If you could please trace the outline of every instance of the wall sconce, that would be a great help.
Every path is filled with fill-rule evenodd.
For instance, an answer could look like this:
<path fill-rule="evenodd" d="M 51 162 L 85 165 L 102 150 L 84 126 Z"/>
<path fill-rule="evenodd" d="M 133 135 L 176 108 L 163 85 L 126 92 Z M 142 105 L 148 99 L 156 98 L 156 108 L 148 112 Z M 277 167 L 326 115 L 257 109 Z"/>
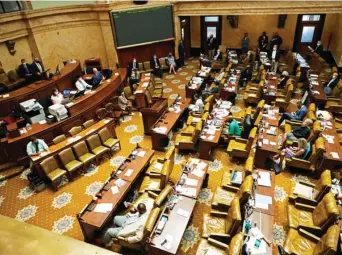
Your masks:
<path fill-rule="evenodd" d="M 235 15 L 228 15 L 227 18 L 232 28 L 238 28 L 239 16 Z"/>
<path fill-rule="evenodd" d="M 287 15 L 285 14 L 283 15 L 279 15 L 278 18 L 278 28 L 284 28 L 285 26 L 286 18 L 287 20 Z"/>
<path fill-rule="evenodd" d="M 5 42 L 6 45 L 10 54 L 13 55 L 16 53 L 16 50 L 14 49 L 15 45 L 15 41 L 11 40 L 9 40 Z"/>

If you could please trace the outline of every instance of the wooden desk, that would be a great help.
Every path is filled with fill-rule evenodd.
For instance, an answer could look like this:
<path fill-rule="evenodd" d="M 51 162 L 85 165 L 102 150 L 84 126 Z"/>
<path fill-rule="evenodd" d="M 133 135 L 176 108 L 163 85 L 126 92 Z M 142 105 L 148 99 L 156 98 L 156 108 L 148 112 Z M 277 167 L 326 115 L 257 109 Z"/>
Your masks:
<path fill-rule="evenodd" d="M 154 255 L 178 254 L 177 252 L 181 242 L 183 236 L 189 222 L 196 203 L 195 199 L 183 196 L 178 196 L 178 202 L 170 212 L 163 211 L 156 225 L 158 224 L 162 216 L 165 215 L 169 218 L 165 225 L 161 234 L 156 234 L 156 226 L 151 234 L 150 239 L 149 248 L 149 255 Z M 168 250 L 161 245 L 161 244 L 169 234 L 173 237 L 171 248 Z M 189 213 L 189 217 L 181 216 L 176 212 L 180 209 L 184 210 Z"/>
<path fill-rule="evenodd" d="M 207 79 L 208 79 L 210 75 L 211 69 L 210 67 L 204 67 L 195 74 L 197 75 L 195 76 L 200 77 L 206 80 Z"/>
<path fill-rule="evenodd" d="M 235 99 L 235 97 L 237 93 L 239 85 L 240 76 L 240 72 L 237 76 L 236 74 L 236 81 L 233 83 L 228 77 L 227 80 L 225 83 L 227 85 L 224 85 L 221 89 L 220 94 L 220 98 L 223 100 L 230 100 Z"/>
<path fill-rule="evenodd" d="M 273 75 L 270 75 L 267 80 L 268 82 L 268 83 L 264 88 L 264 92 L 262 97 L 265 101 L 265 102 L 269 104 L 274 101 L 275 101 L 278 87 L 278 77 Z"/>
<path fill-rule="evenodd" d="M 312 81 L 311 83 L 310 78 L 308 74 L 309 88 L 309 95 L 311 100 L 310 101 L 316 104 L 320 107 L 324 107 L 326 105 L 327 101 L 327 97 L 324 91 L 323 83 L 322 82 L 320 78 L 317 79 L 318 85 L 312 84 Z M 316 91 L 320 93 L 318 94 L 313 92 Z"/>
<path fill-rule="evenodd" d="M 216 127 L 214 138 L 210 140 L 208 139 L 211 135 L 210 134 L 206 134 L 204 130 L 203 130 L 199 140 L 199 146 L 198 150 L 199 154 L 199 158 L 207 160 L 210 160 L 211 158 L 211 153 L 218 145 L 221 134 L 223 129 L 223 125 Z"/>
<path fill-rule="evenodd" d="M 48 153 L 41 156 L 31 156 L 30 158 L 33 164 L 33 169 L 42 179 L 47 180 L 48 179 L 45 173 L 41 168 L 39 164 L 44 160 L 49 157 L 55 156 L 63 150 L 69 148 L 73 146 L 81 141 L 85 141 L 88 137 L 99 132 L 102 128 L 107 127 L 113 137 L 116 137 L 114 120 L 110 118 L 101 120 L 90 127 L 81 131 L 79 134 L 66 138 L 68 139 L 57 144 L 50 145 Z M 61 165 L 61 169 L 65 167 Z"/>
<path fill-rule="evenodd" d="M 186 98 L 188 98 L 192 99 L 194 95 L 194 94 L 198 94 L 201 87 L 203 83 L 204 79 L 199 77 L 201 82 L 196 82 L 196 78 L 195 80 L 193 76 L 192 78 L 189 82 L 186 87 Z"/>
<path fill-rule="evenodd" d="M 147 151 L 143 157 L 137 156 L 136 155 L 136 159 L 132 160 L 129 162 L 124 162 L 123 165 L 127 167 L 125 169 L 120 175 L 116 175 L 114 179 L 109 178 L 109 187 L 116 186 L 119 188 L 119 193 L 115 194 L 114 195 L 110 187 L 107 191 L 102 188 L 99 192 L 102 196 L 102 197 L 98 199 L 98 203 L 112 203 L 113 207 L 112 211 L 105 213 L 96 212 L 85 209 L 94 202 L 92 200 L 77 217 L 79 222 L 86 241 L 90 241 L 93 239 L 95 231 L 100 231 L 112 220 L 114 213 L 119 205 L 124 199 L 126 195 L 134 184 L 137 179 L 139 175 L 145 168 L 148 164 L 154 153 L 154 151 L 148 149 L 140 148 L 132 151 L 128 157 L 131 158 L 133 151 Z M 125 181 L 125 184 L 121 187 L 115 185 L 115 181 L 119 178 Z M 127 169 L 132 169 L 133 173 L 129 177 L 125 176 Z M 123 167 L 119 167 L 120 169 Z"/>
<path fill-rule="evenodd" d="M 171 112 L 167 110 L 164 113 L 158 120 L 154 125 L 151 134 L 152 143 L 152 147 L 154 150 L 163 151 L 166 146 L 168 145 L 168 141 L 172 138 L 173 134 L 172 130 L 175 127 L 177 122 L 183 114 L 189 105 L 187 104 L 176 104 L 180 109 L 178 112 L 174 111 Z M 159 133 L 153 130 L 153 129 L 157 127 L 165 127 L 167 132 L 163 133 Z"/>
<path fill-rule="evenodd" d="M 264 144 L 264 142 L 260 148 L 258 145 L 258 139 L 257 142 L 257 146 L 256 150 L 255 157 L 257 160 L 255 162 L 255 166 L 258 168 L 265 169 L 265 163 L 267 159 L 281 152 L 278 149 L 279 145 L 278 144 L 278 137 L 283 134 L 283 130 L 278 128 L 277 129 L 277 134 L 275 135 L 270 135 L 266 133 L 266 129 L 265 132 L 261 135 L 263 135 L 263 139 L 267 139 L 269 140 L 269 144 Z M 272 142 L 276 143 L 275 145 L 271 145 L 270 142 Z M 258 136 L 260 139 L 260 132 Z"/>
<path fill-rule="evenodd" d="M 254 191 L 254 198 L 256 193 L 257 194 L 272 197 L 272 204 L 269 204 L 269 206 L 268 210 L 261 208 L 259 208 L 255 207 L 255 211 L 261 212 L 265 214 L 268 214 L 274 216 L 275 212 L 275 202 L 274 198 L 275 178 L 275 174 L 273 171 L 269 171 L 261 169 L 258 169 L 253 171 L 253 174 L 257 174 L 260 172 L 269 172 L 271 175 L 271 187 L 257 185 L 255 190 Z"/>
<path fill-rule="evenodd" d="M 184 183 L 184 184 L 179 187 L 186 188 L 195 188 L 196 190 L 196 194 L 195 196 L 191 196 L 187 195 L 184 193 L 177 190 L 177 188 L 181 179 L 182 175 L 184 172 L 184 166 L 181 174 L 176 186 L 176 190 L 178 194 L 185 196 L 191 197 L 196 199 L 198 196 L 201 189 L 209 167 L 209 161 L 205 160 L 194 159 L 194 160 L 198 160 L 200 161 L 196 164 L 194 164 L 194 166 L 192 170 L 187 173 L 187 178 L 189 179 L 193 179 L 197 180 L 197 186 L 191 186 Z M 207 165 L 202 169 L 201 170 L 205 173 L 200 177 L 199 177 L 193 174 L 193 170 L 197 167 L 195 166 L 201 163 L 205 163 Z M 192 158 L 189 158 L 187 162 L 188 163 L 192 162 Z"/>
<path fill-rule="evenodd" d="M 157 99 L 153 99 L 153 103 L 154 102 L 152 106 L 148 108 L 143 108 L 139 110 L 142 114 L 143 123 L 144 127 L 144 134 L 146 135 L 150 135 L 152 131 L 151 130 L 152 127 L 160 117 L 165 111 L 167 109 L 168 105 L 168 99 L 163 99 L 159 98 Z"/>
<path fill-rule="evenodd" d="M 147 76 L 144 72 L 141 76 L 141 81 L 140 79 L 139 85 L 134 94 L 136 98 L 136 102 L 137 106 L 139 109 L 148 107 L 147 101 L 146 100 L 145 93 L 148 87 L 149 86 L 150 86 L 151 79 L 151 75 L 149 72 L 150 76 Z"/>
<path fill-rule="evenodd" d="M 57 75 L 52 78 L 48 80 L 38 81 L 29 85 L 13 91 L 9 92 L 9 97 L 6 98 L 0 97 L 0 106 L 1 110 L 0 113 L 0 117 L 4 117 L 9 115 L 12 111 L 13 107 L 17 105 L 21 102 L 31 99 L 39 99 L 49 97 L 51 96 L 53 89 L 58 88 L 60 92 L 66 89 L 75 89 L 74 81 L 76 77 L 82 73 L 80 62 L 76 61 L 75 63 L 69 63 L 61 70 L 61 74 Z"/>

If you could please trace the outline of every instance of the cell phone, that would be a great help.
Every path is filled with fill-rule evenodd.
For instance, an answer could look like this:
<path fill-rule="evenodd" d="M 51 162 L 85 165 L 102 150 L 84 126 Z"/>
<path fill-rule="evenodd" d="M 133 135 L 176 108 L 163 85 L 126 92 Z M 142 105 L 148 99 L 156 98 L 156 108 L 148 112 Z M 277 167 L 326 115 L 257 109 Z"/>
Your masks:
<path fill-rule="evenodd" d="M 259 239 L 258 238 L 255 242 L 254 246 L 257 248 L 259 248 L 261 243 L 261 240 Z"/>

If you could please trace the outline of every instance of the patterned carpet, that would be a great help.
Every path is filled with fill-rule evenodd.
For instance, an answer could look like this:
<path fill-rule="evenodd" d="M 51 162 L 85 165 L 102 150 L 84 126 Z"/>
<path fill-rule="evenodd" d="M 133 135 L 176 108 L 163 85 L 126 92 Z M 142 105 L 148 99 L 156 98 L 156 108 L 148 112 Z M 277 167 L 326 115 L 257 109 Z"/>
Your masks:
<path fill-rule="evenodd" d="M 111 171 L 116 168 L 138 142 L 142 147 L 151 147 L 151 138 L 143 135 L 143 124 L 140 112 L 134 112 L 132 116 L 127 116 L 121 120 L 121 125 L 116 128 L 117 135 L 121 142 L 122 150 L 115 153 L 111 160 L 104 161 L 99 167 L 92 169 L 86 174 L 77 178 L 71 183 L 65 181 L 57 192 L 47 189 L 37 194 L 28 186 L 27 171 L 17 177 L 0 183 L 0 213 L 18 220 L 39 226 L 54 232 L 66 235 L 83 241 L 83 236 L 79 225 L 77 221 L 76 216 L 91 199 L 108 177 Z M 304 176 L 284 172 L 276 176 L 275 196 L 276 206 L 275 224 L 273 228 L 274 244 L 282 244 L 286 238 L 288 228 L 287 217 L 287 207 L 290 182 L 308 178 Z M 214 161 L 210 162 L 209 172 L 210 176 L 208 188 L 202 189 L 193 215 L 200 215 L 211 210 L 210 204 L 212 196 L 220 182 L 223 170 L 232 167 L 237 163 L 227 156 L 224 147 L 214 151 Z M 184 67 L 180 69 L 176 75 L 164 74 L 163 80 L 164 90 L 164 97 L 175 98 L 178 93 L 183 97 L 185 96 L 185 85 L 191 77 L 198 69 L 198 59 L 189 59 Z M 183 237 L 182 248 L 188 248 L 186 254 L 194 254 L 201 238 L 202 222 L 202 217 L 194 217 L 190 223 Z M 188 157 L 187 155 L 176 155 L 174 169 L 170 177 L 174 182 L 180 174 L 180 163 Z M 244 108 L 241 93 L 237 96 L 235 112 Z M 155 157 L 161 156 L 162 152 L 156 152 Z"/>

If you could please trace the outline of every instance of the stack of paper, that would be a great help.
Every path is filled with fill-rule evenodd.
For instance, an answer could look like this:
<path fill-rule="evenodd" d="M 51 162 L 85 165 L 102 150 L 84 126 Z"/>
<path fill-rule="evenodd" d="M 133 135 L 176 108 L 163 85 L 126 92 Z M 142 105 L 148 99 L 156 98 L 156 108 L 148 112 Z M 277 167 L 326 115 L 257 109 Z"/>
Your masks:
<path fill-rule="evenodd" d="M 187 211 L 180 208 L 177 210 L 177 214 L 182 216 L 185 217 L 189 217 L 190 213 Z"/>
<path fill-rule="evenodd" d="M 313 199 L 313 188 L 309 186 L 308 186 L 298 183 L 297 182 L 294 190 L 294 194 L 301 195 L 308 198 Z"/>
<path fill-rule="evenodd" d="M 271 174 L 268 172 L 263 171 L 259 171 L 258 185 L 263 186 L 265 186 L 270 187 L 271 185 Z"/>
<path fill-rule="evenodd" d="M 192 186 L 197 186 L 198 182 L 198 180 L 189 178 L 187 178 L 185 182 L 185 185 Z"/>
<path fill-rule="evenodd" d="M 142 157 L 144 157 L 146 153 L 146 151 L 140 150 L 137 154 L 137 156 Z"/>
<path fill-rule="evenodd" d="M 94 209 L 94 212 L 105 213 L 110 212 L 108 211 L 112 211 L 113 207 L 113 204 L 111 203 L 99 203 L 99 205 L 98 203 Z"/>
<path fill-rule="evenodd" d="M 200 169 L 196 168 L 192 171 L 192 174 L 200 178 L 204 175 L 205 172 Z"/>
<path fill-rule="evenodd" d="M 122 187 L 126 184 L 126 181 L 123 180 L 119 178 L 119 179 L 116 180 L 115 183 L 117 186 Z"/>
<path fill-rule="evenodd" d="M 114 195 L 119 193 L 119 188 L 117 186 L 113 186 L 112 185 L 111 190 Z"/>
<path fill-rule="evenodd" d="M 152 130 L 158 133 L 165 134 L 167 132 L 167 128 L 165 127 L 157 127 Z"/>
<path fill-rule="evenodd" d="M 204 162 L 200 162 L 197 166 L 197 168 L 202 170 L 203 169 L 208 165 Z"/>
<path fill-rule="evenodd" d="M 177 192 L 183 195 L 191 197 L 196 197 L 197 190 L 195 189 L 197 188 L 192 188 L 177 186 L 176 189 Z"/>
<path fill-rule="evenodd" d="M 125 176 L 130 177 L 128 176 L 132 176 L 130 175 L 135 171 L 132 169 L 128 169 L 125 174 Z"/>
<path fill-rule="evenodd" d="M 267 210 L 269 209 L 269 205 L 272 204 L 272 197 L 258 194 L 256 194 L 255 197 L 255 205 L 258 209 L 259 208 Z"/>

